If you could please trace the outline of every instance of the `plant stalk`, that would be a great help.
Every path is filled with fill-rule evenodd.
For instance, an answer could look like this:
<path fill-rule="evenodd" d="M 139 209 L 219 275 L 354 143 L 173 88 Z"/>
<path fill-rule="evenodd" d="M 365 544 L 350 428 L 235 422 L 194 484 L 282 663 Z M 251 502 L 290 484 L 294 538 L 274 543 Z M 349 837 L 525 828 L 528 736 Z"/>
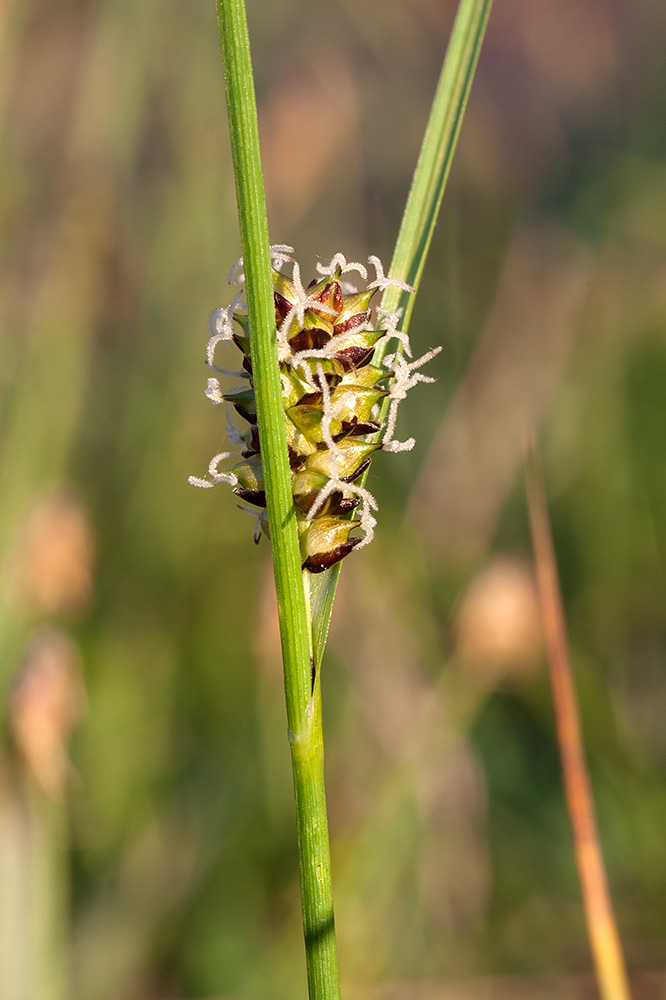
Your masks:
<path fill-rule="evenodd" d="M 630 992 L 624 958 L 608 884 L 598 831 L 591 784 L 586 761 L 580 717 L 572 672 L 564 611 L 536 438 L 532 437 L 526 444 L 526 486 L 528 509 L 537 576 L 537 586 L 547 653 L 556 728 L 566 800 L 571 825 L 587 928 L 601 1000 L 630 1000 Z"/>
<path fill-rule="evenodd" d="M 334 926 L 330 854 L 324 782 L 319 672 L 314 670 L 309 599 L 303 580 L 297 526 L 293 503 L 276 340 L 272 276 L 269 249 L 268 228 L 254 87 L 246 13 L 243 0 L 217 0 L 218 12 L 249 319 L 253 375 L 283 656 L 285 691 L 295 795 L 301 891 L 310 1000 L 338 1000 L 340 994 Z"/>

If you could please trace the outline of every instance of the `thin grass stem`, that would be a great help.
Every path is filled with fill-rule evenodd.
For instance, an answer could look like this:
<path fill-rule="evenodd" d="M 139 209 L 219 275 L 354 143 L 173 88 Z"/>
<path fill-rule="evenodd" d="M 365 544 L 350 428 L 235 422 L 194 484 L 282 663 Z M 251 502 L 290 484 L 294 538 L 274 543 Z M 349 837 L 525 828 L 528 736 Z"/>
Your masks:
<path fill-rule="evenodd" d="M 338 1000 L 339 984 L 334 925 L 330 854 L 323 771 L 323 746 L 318 672 L 314 672 L 309 601 L 302 582 L 300 549 L 293 502 L 276 343 L 274 306 L 267 219 L 255 97 L 246 14 L 243 0 L 217 0 L 242 248 L 249 319 L 253 376 L 280 626 L 288 722 L 295 794 L 302 903 L 310 1000 Z"/>

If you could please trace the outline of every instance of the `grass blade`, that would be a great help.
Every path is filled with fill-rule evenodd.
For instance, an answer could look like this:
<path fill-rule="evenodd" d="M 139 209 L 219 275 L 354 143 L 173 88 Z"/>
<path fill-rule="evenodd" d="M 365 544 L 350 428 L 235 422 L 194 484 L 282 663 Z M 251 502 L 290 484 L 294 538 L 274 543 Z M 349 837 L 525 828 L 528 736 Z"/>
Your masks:
<path fill-rule="evenodd" d="M 493 0 L 461 0 L 453 28 L 402 221 L 389 273 L 418 290 L 444 193 Z M 392 310 L 403 307 L 404 315 L 401 328 L 407 332 L 415 299 L 413 294 L 406 293 L 395 287 L 389 287 L 384 294 L 382 306 Z"/>
<path fill-rule="evenodd" d="M 492 0 L 461 0 L 445 57 L 397 240 L 389 274 L 418 290 L 454 154 L 490 11 Z M 321 661 L 327 636 L 339 574 L 339 565 L 317 576 L 312 583 L 312 610 L 314 657 L 317 667 Z M 391 311 L 403 309 L 402 330 L 407 333 L 415 296 L 392 286 L 385 290 L 381 306 Z M 376 364 L 386 351 L 386 347 L 376 350 Z"/>

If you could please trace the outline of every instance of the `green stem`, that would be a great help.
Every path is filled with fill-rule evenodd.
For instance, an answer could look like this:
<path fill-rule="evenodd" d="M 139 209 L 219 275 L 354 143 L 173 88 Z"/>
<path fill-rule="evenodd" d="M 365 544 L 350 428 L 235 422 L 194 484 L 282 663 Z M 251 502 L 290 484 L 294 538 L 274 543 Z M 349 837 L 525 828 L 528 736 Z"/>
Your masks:
<path fill-rule="evenodd" d="M 323 772 L 323 750 L 319 680 L 313 683 L 312 638 L 309 603 L 302 580 L 298 532 L 293 504 L 275 330 L 275 319 L 267 219 L 247 21 L 243 0 L 217 0 L 245 277 L 250 329 L 253 376 L 281 635 L 286 700 L 296 806 L 302 901 L 310 999 L 315 1000 L 338 1000 L 339 988 L 333 914 L 330 855 Z"/>
<path fill-rule="evenodd" d="M 319 673 L 317 673 L 307 724 L 302 735 L 291 734 L 292 766 L 297 822 L 299 861 L 309 996 L 313 1000 L 339 1000 L 340 993 L 333 907 L 331 865 L 324 780 L 324 753 Z"/>
<path fill-rule="evenodd" d="M 324 746 L 323 741 L 320 672 L 317 669 L 305 730 L 297 740 L 291 733 L 292 765 L 297 818 L 298 842 L 309 993 L 310 997 L 331 1000 L 340 997 L 332 892 L 332 879 L 324 780 Z M 310 573 L 303 571 L 303 583 L 309 606 L 309 589 Z"/>

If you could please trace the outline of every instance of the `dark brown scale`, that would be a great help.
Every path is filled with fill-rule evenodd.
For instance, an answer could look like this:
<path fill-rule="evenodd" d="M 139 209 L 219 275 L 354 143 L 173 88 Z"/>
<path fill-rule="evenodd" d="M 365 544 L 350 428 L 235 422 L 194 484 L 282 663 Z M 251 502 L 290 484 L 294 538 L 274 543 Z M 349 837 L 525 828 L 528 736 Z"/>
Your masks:
<path fill-rule="evenodd" d="M 320 406 L 323 398 L 323 393 L 319 391 L 306 393 L 298 399 L 298 405 Z M 326 372 L 324 377 L 329 389 L 335 389 L 342 380 L 342 376 L 332 372 Z M 320 377 L 317 373 L 317 379 L 321 385 Z"/>
<path fill-rule="evenodd" d="M 343 305 L 343 298 L 341 288 L 339 282 L 331 280 L 313 297 L 313 301 L 317 302 L 321 302 L 329 305 L 339 313 L 342 309 Z M 307 287 L 307 291 L 316 286 L 318 279 L 313 279 Z"/>
<path fill-rule="evenodd" d="M 356 481 L 369 467 L 371 463 L 372 459 L 371 458 L 367 458 L 350 477 L 341 477 L 342 482 L 352 483 Z"/>
<path fill-rule="evenodd" d="M 374 346 L 368 347 L 357 345 L 353 345 L 335 354 L 335 357 L 347 372 L 368 365 L 372 359 L 375 348 Z"/>
<path fill-rule="evenodd" d="M 279 325 L 286 317 L 292 307 L 291 303 L 283 296 L 278 291 L 274 291 L 274 300 L 276 315 L 276 324 Z"/>
<path fill-rule="evenodd" d="M 330 281 L 315 295 L 311 297 L 313 302 L 319 302 L 328 304 L 327 300 L 331 297 L 331 292 L 333 288 L 334 281 Z M 308 290 L 316 285 L 316 279 L 308 285 Z"/>
<path fill-rule="evenodd" d="M 289 339 L 289 344 L 294 354 L 304 350 L 320 350 L 331 340 L 331 334 L 323 329 L 317 327 L 301 331 Z"/>
<path fill-rule="evenodd" d="M 298 455 L 290 446 L 288 449 L 289 458 L 289 462 L 291 470 L 295 471 L 299 469 L 304 465 L 306 460 L 306 456 Z"/>
<path fill-rule="evenodd" d="M 308 405 L 320 405 L 322 401 L 323 395 L 321 391 L 316 391 L 311 393 L 306 393 L 298 399 L 298 403 Z M 335 389 L 342 380 L 342 376 L 332 371 L 324 372 L 324 377 L 329 389 Z M 317 373 L 317 379 L 321 385 L 320 376 Z"/>
<path fill-rule="evenodd" d="M 313 573 L 320 573 L 330 568 L 351 552 L 361 540 L 359 537 L 337 546 L 329 552 L 324 554 L 309 557 L 303 564 L 303 568 L 308 570 Z"/>
<path fill-rule="evenodd" d="M 347 422 L 343 422 L 341 432 L 335 439 L 336 441 L 347 436 L 362 436 L 376 433 L 381 429 L 378 423 L 370 421 L 363 423 L 354 420 Z"/>
<path fill-rule="evenodd" d="M 345 497 L 340 493 L 336 492 L 331 495 L 331 502 L 326 513 L 336 516 L 348 513 L 356 509 L 361 502 L 359 498 L 351 497 Z"/>
<path fill-rule="evenodd" d="M 322 392 L 314 392 L 303 395 L 298 401 L 299 406 L 302 404 L 310 406 L 312 405 L 317 406 L 321 404 L 323 396 Z"/>
<path fill-rule="evenodd" d="M 232 490 L 237 496 L 246 502 L 258 507 L 262 508 L 266 507 L 266 498 L 265 491 L 260 491 L 248 490 L 236 487 Z"/>
<path fill-rule="evenodd" d="M 325 514 L 332 516 L 342 515 L 350 512 L 357 508 L 360 503 L 360 499 L 355 497 L 344 497 L 340 491 L 335 491 L 327 497 L 317 515 L 318 516 Z M 311 509 L 319 497 L 319 490 L 313 490 L 305 494 L 302 494 L 295 498 L 295 503 L 298 509 L 304 514 L 308 514 Z"/>
<path fill-rule="evenodd" d="M 349 317 L 346 321 L 334 325 L 333 331 L 335 336 L 336 335 L 347 332 L 352 329 L 368 321 L 370 316 L 370 311 L 368 311 L 357 313 Z"/>
<path fill-rule="evenodd" d="M 335 389 L 342 380 L 343 376 L 331 371 L 324 373 L 324 377 L 329 388 L 330 389 Z M 309 395 L 313 396 L 318 395 L 319 397 L 319 401 L 321 401 L 321 393 L 318 394 L 309 394 L 300 398 L 299 402 L 305 401 Z M 319 374 L 316 378 L 320 379 Z"/>

